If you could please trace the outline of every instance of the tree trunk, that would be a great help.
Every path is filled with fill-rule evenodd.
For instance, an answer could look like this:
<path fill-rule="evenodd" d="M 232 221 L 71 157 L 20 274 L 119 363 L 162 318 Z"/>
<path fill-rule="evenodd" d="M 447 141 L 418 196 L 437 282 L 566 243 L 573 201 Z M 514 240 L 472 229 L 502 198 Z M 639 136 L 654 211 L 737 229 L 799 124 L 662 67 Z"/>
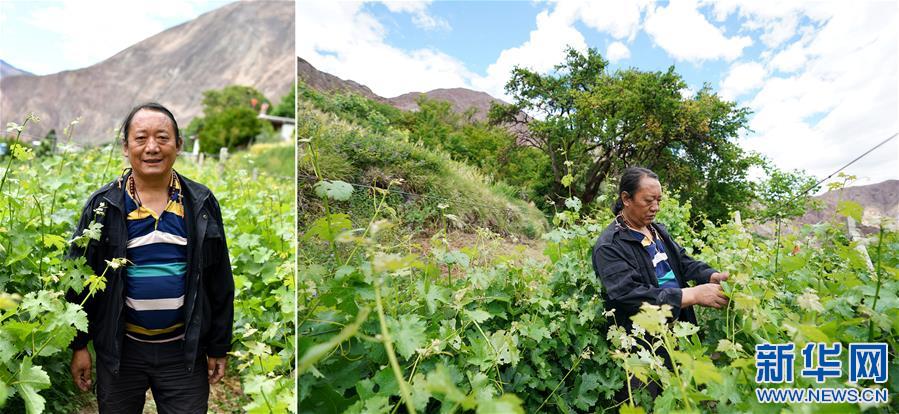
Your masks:
<path fill-rule="evenodd" d="M 602 184 L 608 176 L 611 165 L 612 158 L 612 154 L 609 154 L 596 162 L 590 171 L 592 173 L 588 175 L 584 191 L 581 195 L 581 202 L 585 205 L 593 201 L 597 197 Z"/>

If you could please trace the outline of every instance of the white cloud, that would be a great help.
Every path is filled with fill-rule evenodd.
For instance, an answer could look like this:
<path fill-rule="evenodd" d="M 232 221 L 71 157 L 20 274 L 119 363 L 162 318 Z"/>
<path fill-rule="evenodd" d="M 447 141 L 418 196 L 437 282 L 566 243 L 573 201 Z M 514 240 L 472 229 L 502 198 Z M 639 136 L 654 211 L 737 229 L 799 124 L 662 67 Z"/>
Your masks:
<path fill-rule="evenodd" d="M 702 6 L 712 6 L 713 14 L 717 21 L 724 21 L 727 17 L 736 12 L 745 20 L 742 25 L 744 29 L 764 31 L 761 36 L 762 43 L 771 48 L 776 47 L 793 37 L 796 33 L 796 29 L 799 22 L 799 15 L 803 14 L 816 19 L 821 16 L 814 14 L 810 14 L 805 10 L 811 2 L 805 1 L 769 1 L 747 0 L 701 0 Z"/>
<path fill-rule="evenodd" d="M 474 86 L 491 94 L 496 97 L 507 98 L 504 90 L 504 86 L 515 66 L 523 67 L 538 72 L 547 72 L 564 59 L 567 46 L 584 53 L 588 47 L 583 36 L 573 25 L 569 18 L 563 14 L 544 10 L 538 14 L 536 20 L 537 28 L 531 32 L 528 41 L 517 47 L 506 49 L 501 52 L 496 62 L 488 66 L 486 77 L 475 79 Z"/>
<path fill-rule="evenodd" d="M 451 87 L 468 87 L 484 91 L 494 96 L 508 99 L 503 90 L 513 68 L 518 66 L 545 73 L 563 60 L 568 46 L 584 53 L 588 46 L 584 37 L 574 26 L 579 20 L 587 26 L 605 32 L 618 39 L 633 39 L 638 31 L 641 13 L 648 5 L 650 0 L 635 2 L 613 2 L 565 1 L 552 3 L 536 16 L 536 27 L 523 44 L 502 50 L 483 76 L 470 72 L 460 60 L 433 49 L 402 50 L 386 43 L 386 28 L 365 10 L 362 2 L 298 2 L 297 46 L 298 54 L 320 69 L 346 79 L 351 79 L 370 87 L 374 92 L 387 97 L 409 92 Z M 427 15 L 429 1 L 415 2 L 385 2 L 385 6 L 393 12 Z M 628 51 L 624 43 L 617 42 L 622 45 L 609 49 L 617 53 Z"/>
<path fill-rule="evenodd" d="M 617 62 L 617 61 L 630 58 L 630 51 L 627 46 L 620 42 L 617 41 L 610 44 L 607 49 L 605 58 L 612 62 Z"/>
<path fill-rule="evenodd" d="M 786 73 L 795 72 L 803 67 L 807 60 L 807 54 L 802 41 L 796 41 L 779 52 L 770 60 L 769 65 L 772 69 Z"/>
<path fill-rule="evenodd" d="M 698 4 L 693 0 L 673 0 L 665 7 L 650 8 L 644 24 L 645 30 L 655 43 L 676 59 L 698 63 L 707 60 L 724 59 L 731 61 L 741 56 L 744 49 L 753 44 L 753 40 L 747 36 L 739 36 L 727 37 L 721 30 L 710 23 L 698 9 Z"/>
<path fill-rule="evenodd" d="M 739 97 L 744 94 L 762 86 L 766 72 L 765 68 L 758 62 L 751 61 L 749 62 L 739 62 L 732 65 L 726 77 L 721 81 L 720 88 L 720 93 L 725 99 L 732 100 Z"/>
<path fill-rule="evenodd" d="M 296 44 L 298 56 L 302 57 L 321 70 L 345 79 L 350 79 L 365 85 L 379 95 L 390 97 L 413 91 L 426 91 L 438 88 L 470 87 L 470 79 L 474 76 L 461 61 L 439 51 L 431 49 L 403 50 L 386 44 L 386 30 L 374 16 L 364 10 L 362 3 L 339 2 L 310 2 L 297 3 L 297 21 Z"/>
<path fill-rule="evenodd" d="M 772 48 L 778 46 L 791 38 L 795 35 L 798 22 L 798 17 L 794 14 L 790 14 L 781 18 L 771 19 L 762 23 L 765 32 L 760 37 L 764 45 Z"/>
<path fill-rule="evenodd" d="M 769 156 L 781 168 L 803 168 L 821 179 L 897 130 L 897 114 L 899 110 L 899 96 L 897 72 L 897 10 L 892 3 L 828 3 L 812 5 L 803 13 L 825 23 L 815 30 L 800 29 L 801 38 L 788 45 L 769 62 L 770 68 L 793 73 L 770 78 L 748 104 L 756 113 L 749 126 L 756 132 L 743 140 L 745 146 Z M 895 140 L 850 167 L 846 172 L 860 176 L 860 184 L 899 178 L 898 163 L 899 142 Z"/>
<path fill-rule="evenodd" d="M 167 1 L 162 3 L 108 1 L 101 1 L 53 3 L 32 13 L 23 23 L 31 25 L 41 30 L 58 35 L 61 43 L 61 53 L 67 69 L 84 67 L 97 63 L 142 40 L 166 29 L 169 25 L 166 21 L 174 18 L 188 20 L 197 16 L 199 12 L 194 2 Z"/>
<path fill-rule="evenodd" d="M 594 1 L 584 0 L 573 1 L 567 0 L 556 3 L 553 14 L 573 24 L 574 21 L 579 20 L 592 29 L 610 34 L 614 39 L 626 39 L 631 42 L 638 33 L 641 13 L 650 4 L 652 0 L 625 1 L 603 0 Z"/>
<path fill-rule="evenodd" d="M 412 20 L 413 24 L 420 28 L 427 30 L 433 30 L 438 29 L 449 30 L 451 25 L 444 19 L 432 16 L 428 13 L 427 9 L 432 1 L 430 0 L 419 1 L 403 0 L 400 1 L 393 0 L 382 2 L 392 13 L 407 13 L 412 15 Z"/>
<path fill-rule="evenodd" d="M 543 73 L 547 72 L 564 59 L 566 47 L 571 47 L 583 53 L 587 51 L 588 45 L 584 37 L 574 25 L 579 21 L 590 28 L 607 33 L 616 39 L 632 41 L 639 31 L 641 14 L 653 1 L 649 0 L 629 1 L 625 2 L 608 0 L 600 1 L 578 0 L 580 1 L 559 1 L 552 3 L 553 7 L 541 11 L 536 18 L 536 29 L 530 32 L 528 40 L 521 45 L 503 50 L 494 63 L 489 66 L 485 77 L 473 79 L 473 85 L 497 97 L 508 99 L 504 87 L 514 66 L 519 66 Z M 623 42 L 616 41 L 607 49 L 605 57 L 612 60 L 625 59 L 629 57 L 629 50 Z"/>

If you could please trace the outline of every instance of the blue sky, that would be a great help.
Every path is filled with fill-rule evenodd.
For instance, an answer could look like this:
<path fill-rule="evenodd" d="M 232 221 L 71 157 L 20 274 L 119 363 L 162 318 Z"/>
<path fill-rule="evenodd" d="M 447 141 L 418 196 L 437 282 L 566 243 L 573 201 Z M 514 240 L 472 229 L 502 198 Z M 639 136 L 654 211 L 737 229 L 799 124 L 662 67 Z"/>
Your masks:
<path fill-rule="evenodd" d="M 73 70 L 95 64 L 144 39 L 230 2 L 230 0 L 194 0 L 124 1 L 95 0 L 89 1 L 50 1 L 0 0 L 0 58 L 20 69 L 40 75 L 46 75 L 66 70 Z"/>
<path fill-rule="evenodd" d="M 513 66 L 518 65 L 545 72 L 561 61 L 566 44 L 581 50 L 593 46 L 612 62 L 612 68 L 635 67 L 644 70 L 663 70 L 673 64 L 693 91 L 707 82 L 725 98 L 737 101 L 754 112 L 749 128 L 740 138 L 741 145 L 769 157 L 781 168 L 800 168 L 822 177 L 899 129 L 899 88 L 897 54 L 899 14 L 896 1 L 827 1 L 679 0 L 668 2 L 636 1 L 369 1 L 363 2 L 302 0 L 297 3 L 297 54 L 322 70 L 366 85 L 387 97 L 444 87 L 468 87 L 505 99 L 503 87 Z M 114 1 L 39 1 L 1 0 L 0 5 L 0 58 L 22 69 L 42 75 L 94 65 L 141 40 L 229 2 L 200 0 Z M 899 178 L 899 139 L 894 140 L 847 170 L 861 177 L 859 184 Z"/>
<path fill-rule="evenodd" d="M 364 5 L 387 29 L 386 42 L 406 50 L 426 48 L 433 48 L 453 56 L 463 57 L 468 69 L 483 74 L 502 50 L 519 45 L 527 41 L 531 31 L 536 29 L 535 17 L 545 6 L 538 2 L 487 1 L 469 1 L 449 2 L 433 2 L 429 9 L 434 16 L 439 16 L 447 22 L 448 27 L 432 29 L 416 26 L 411 15 L 393 13 L 382 3 L 372 3 Z M 645 33 L 638 32 L 630 48 L 641 53 L 633 53 L 631 58 L 612 63 L 612 69 L 635 67 L 645 70 L 665 70 L 674 64 L 679 72 L 694 87 L 700 87 L 703 81 L 716 81 L 727 67 L 725 62 L 717 61 L 700 64 L 684 64 L 663 53 L 653 53 L 653 43 Z M 604 52 L 615 39 L 607 33 L 592 30 L 582 22 L 578 21 L 573 25 L 584 37 L 588 45 Z M 726 24 L 728 32 L 736 32 L 739 28 L 732 17 Z"/>
<path fill-rule="evenodd" d="M 722 96 L 754 110 L 749 130 L 740 137 L 741 146 L 764 154 L 782 168 L 801 168 L 821 178 L 898 130 L 899 84 L 897 77 L 897 47 L 899 18 L 895 1 L 851 2 L 786 2 L 739 0 L 680 0 L 668 2 L 638 1 L 475 1 L 334 2 L 300 1 L 298 5 L 297 53 L 319 69 L 366 85 L 380 95 L 390 97 L 409 92 L 451 87 L 468 87 L 505 99 L 503 86 L 515 64 L 545 73 L 561 60 L 567 44 L 579 49 L 596 48 L 617 68 L 635 67 L 644 70 L 665 70 L 672 64 L 694 92 L 706 82 Z M 860 177 L 859 184 L 899 178 L 899 138 L 894 140 L 847 170 Z"/>

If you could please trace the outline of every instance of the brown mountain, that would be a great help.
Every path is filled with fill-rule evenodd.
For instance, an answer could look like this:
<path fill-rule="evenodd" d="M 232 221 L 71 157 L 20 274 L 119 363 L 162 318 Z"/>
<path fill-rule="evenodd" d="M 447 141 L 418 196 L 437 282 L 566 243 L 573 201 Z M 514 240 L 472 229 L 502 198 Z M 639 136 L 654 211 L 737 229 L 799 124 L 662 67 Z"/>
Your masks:
<path fill-rule="evenodd" d="M 437 89 L 424 93 L 414 92 L 408 93 L 392 98 L 388 100 L 390 104 L 400 109 L 410 111 L 416 111 L 418 108 L 417 99 L 423 95 L 429 99 L 446 101 L 450 103 L 455 111 L 459 113 L 464 113 L 472 109 L 474 110 L 472 119 L 478 121 L 482 121 L 486 119 L 492 103 L 506 103 L 484 92 L 476 91 L 464 88 L 452 88 L 450 89 Z"/>
<path fill-rule="evenodd" d="M 322 92 L 355 93 L 373 100 L 389 104 L 402 110 L 411 111 L 416 111 L 418 107 L 417 100 L 420 95 L 424 95 L 430 99 L 449 101 L 456 112 L 463 113 L 474 108 L 473 120 L 485 120 L 492 102 L 502 103 L 502 101 L 495 98 L 484 92 L 476 91 L 464 88 L 438 89 L 426 92 L 411 92 L 392 98 L 384 98 L 374 93 L 367 87 L 354 81 L 341 79 L 335 76 L 317 69 L 307 61 L 298 57 L 298 78 L 312 88 Z"/>
<path fill-rule="evenodd" d="M 321 92 L 330 93 L 354 93 L 370 99 L 382 102 L 387 102 L 387 100 L 371 91 L 369 88 L 354 81 L 342 79 L 328 73 L 318 70 L 307 61 L 297 56 L 297 75 L 299 79 L 311 88 Z"/>
<path fill-rule="evenodd" d="M 882 218 L 893 218 L 885 224 L 893 230 L 899 229 L 899 180 L 888 180 L 876 184 L 848 187 L 842 189 L 829 191 L 813 198 L 819 202 L 819 209 L 811 209 L 802 216 L 785 222 L 783 230 L 786 234 L 796 232 L 802 225 L 829 222 L 844 226 L 848 223 L 846 218 L 836 214 L 837 204 L 840 200 L 850 200 L 860 204 L 863 208 L 862 221 L 855 226 L 864 235 L 870 235 L 878 232 L 880 223 Z M 763 236 L 771 237 L 775 235 L 776 226 L 774 220 L 761 224 L 757 223 L 752 225 L 752 231 Z"/>
<path fill-rule="evenodd" d="M 798 219 L 801 223 L 808 224 L 818 223 L 830 219 L 836 210 L 838 200 L 852 200 L 863 206 L 862 222 L 859 227 L 864 234 L 876 232 L 881 218 L 892 217 L 895 225 L 899 215 L 899 180 L 888 180 L 879 183 L 860 186 L 848 187 L 838 190 L 829 191 L 815 198 L 823 203 L 820 211 L 810 211 Z"/>
<path fill-rule="evenodd" d="M 0 126 L 12 121 L 21 122 L 26 112 L 33 111 L 41 117 L 41 122 L 28 127 L 27 133 L 33 137 L 42 137 L 52 128 L 59 131 L 76 117 L 81 117 L 81 123 L 75 128 L 74 141 L 85 144 L 106 143 L 113 137 L 112 133 L 133 106 L 143 101 L 157 101 L 171 109 L 182 127 L 186 127 L 191 119 L 202 112 L 202 92 L 234 84 L 253 86 L 275 103 L 288 93 L 295 78 L 295 31 L 294 6 L 292 2 L 232 2 L 231 3 L 146 39 L 99 63 L 86 68 L 43 76 L 17 76 L 0 79 Z"/>

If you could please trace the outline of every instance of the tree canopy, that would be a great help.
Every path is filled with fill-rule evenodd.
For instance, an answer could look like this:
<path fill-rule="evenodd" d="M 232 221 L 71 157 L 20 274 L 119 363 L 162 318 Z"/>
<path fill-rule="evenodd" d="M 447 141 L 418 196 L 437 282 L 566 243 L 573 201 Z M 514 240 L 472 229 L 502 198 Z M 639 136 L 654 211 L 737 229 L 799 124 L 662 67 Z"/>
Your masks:
<path fill-rule="evenodd" d="M 493 105 L 490 114 L 490 122 L 511 125 L 518 124 L 519 142 L 538 148 L 548 156 L 552 180 L 549 197 L 559 204 L 570 194 L 579 197 L 585 204 L 594 201 L 608 186 L 617 187 L 617 175 L 628 166 L 641 165 L 659 174 L 663 186 L 681 195 L 682 201 L 690 201 L 694 209 L 713 219 L 725 218 L 728 211 L 748 205 L 754 195 L 747 177 L 749 167 L 763 162 L 759 157 L 744 152 L 735 142 L 739 132 L 747 127 L 748 110 L 721 98 L 706 85 L 694 93 L 687 94 L 687 84 L 672 66 L 665 71 L 648 72 L 632 68 L 610 72 L 608 62 L 594 49 L 588 49 L 585 54 L 569 48 L 565 59 L 551 73 L 543 74 L 519 67 L 514 69 L 505 89 L 514 101 L 511 105 Z"/>
<path fill-rule="evenodd" d="M 217 153 L 221 147 L 234 148 L 247 145 L 256 137 L 267 129 L 271 130 L 271 126 L 257 118 L 257 114 L 263 104 L 270 105 L 269 101 L 261 92 L 250 86 L 230 85 L 218 90 L 210 90 L 204 91 L 203 106 L 204 117 L 197 117 L 193 119 L 187 128 L 188 135 L 196 135 L 200 140 L 201 151 L 208 153 Z"/>

